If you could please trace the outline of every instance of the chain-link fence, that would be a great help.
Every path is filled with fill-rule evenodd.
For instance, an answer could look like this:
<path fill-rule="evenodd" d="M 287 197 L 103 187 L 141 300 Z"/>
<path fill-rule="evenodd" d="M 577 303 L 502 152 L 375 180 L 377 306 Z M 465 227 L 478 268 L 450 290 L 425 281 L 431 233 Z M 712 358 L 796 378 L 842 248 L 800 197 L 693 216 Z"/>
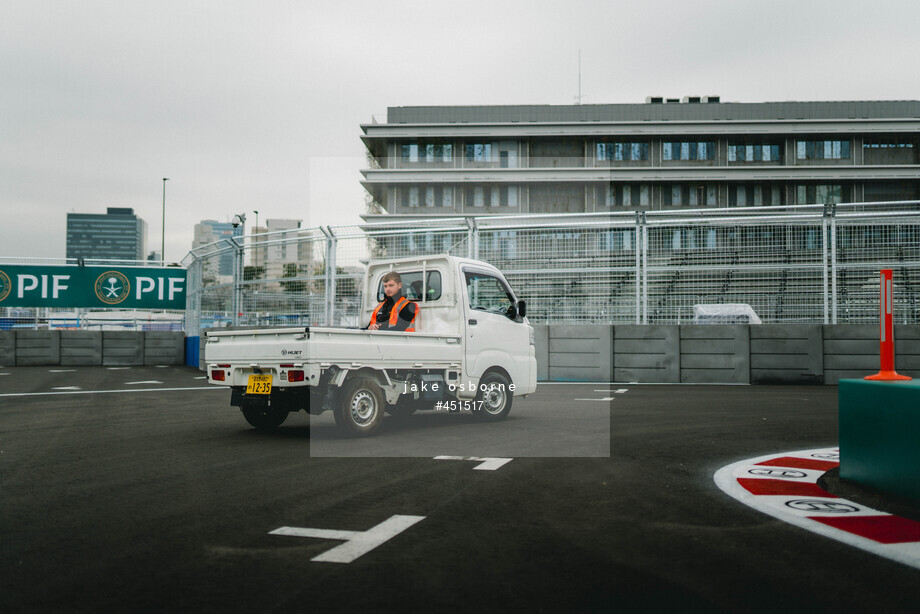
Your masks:
<path fill-rule="evenodd" d="M 616 323 L 654 324 L 693 322 L 695 304 L 749 304 L 764 323 L 872 323 L 878 318 L 878 270 L 887 267 L 895 270 L 895 305 L 898 323 L 920 323 L 920 203 L 914 202 L 659 211 L 643 213 L 587 214 L 461 218 L 294 230 L 230 239 L 191 251 L 183 262 L 188 268 L 187 334 L 194 335 L 202 328 L 229 325 L 357 325 L 361 307 L 363 271 L 371 259 L 448 254 L 488 261 L 503 271 L 521 298 L 527 299 L 529 319 L 538 323 Z M 217 276 L 217 262 L 229 249 L 235 262 L 234 275 Z"/>

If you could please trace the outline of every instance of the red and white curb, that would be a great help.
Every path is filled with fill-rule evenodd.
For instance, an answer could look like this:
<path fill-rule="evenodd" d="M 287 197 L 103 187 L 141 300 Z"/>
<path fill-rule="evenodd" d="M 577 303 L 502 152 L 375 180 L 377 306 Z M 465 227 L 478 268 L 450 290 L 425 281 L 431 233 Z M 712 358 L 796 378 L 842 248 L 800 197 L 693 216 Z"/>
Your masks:
<path fill-rule="evenodd" d="M 907 565 L 920 569 L 920 522 L 878 511 L 842 498 L 837 497 L 818 486 L 817 481 L 826 471 L 839 466 L 839 448 L 828 448 L 769 455 L 737 462 L 720 469 L 714 474 L 714 480 L 722 491 L 753 508 L 786 522 Z"/>

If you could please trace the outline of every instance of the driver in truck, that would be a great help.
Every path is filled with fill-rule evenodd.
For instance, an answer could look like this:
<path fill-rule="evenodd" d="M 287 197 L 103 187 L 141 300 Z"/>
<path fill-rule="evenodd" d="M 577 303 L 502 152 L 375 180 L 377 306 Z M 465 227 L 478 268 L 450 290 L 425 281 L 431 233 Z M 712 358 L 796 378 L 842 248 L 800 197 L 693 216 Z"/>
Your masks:
<path fill-rule="evenodd" d="M 385 273 L 382 279 L 385 298 L 373 311 L 367 330 L 384 330 L 414 332 L 420 309 L 418 305 L 405 297 L 402 291 L 402 281 L 400 275 L 394 271 Z"/>

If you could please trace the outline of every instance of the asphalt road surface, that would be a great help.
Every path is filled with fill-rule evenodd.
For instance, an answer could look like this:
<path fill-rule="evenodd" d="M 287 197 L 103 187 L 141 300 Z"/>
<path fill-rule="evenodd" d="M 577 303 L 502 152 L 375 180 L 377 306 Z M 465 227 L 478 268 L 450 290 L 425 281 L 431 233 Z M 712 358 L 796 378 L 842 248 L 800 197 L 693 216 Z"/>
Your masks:
<path fill-rule="evenodd" d="M 307 611 L 744 612 L 916 612 L 920 606 L 920 571 L 767 517 L 723 494 L 712 481 L 715 470 L 734 461 L 775 452 L 837 445 L 837 387 L 650 386 L 541 384 L 536 395 L 516 402 L 508 421 L 484 425 L 457 415 L 415 415 L 405 425 L 389 420 L 373 440 L 348 440 L 336 436 L 326 415 L 314 419 L 296 413 L 275 434 L 253 431 L 229 403 L 226 389 L 209 388 L 197 370 L 177 367 L 119 368 L 0 368 L 0 544 L 0 612 L 303 612 Z M 476 460 L 434 459 L 438 455 L 480 457 Z"/>

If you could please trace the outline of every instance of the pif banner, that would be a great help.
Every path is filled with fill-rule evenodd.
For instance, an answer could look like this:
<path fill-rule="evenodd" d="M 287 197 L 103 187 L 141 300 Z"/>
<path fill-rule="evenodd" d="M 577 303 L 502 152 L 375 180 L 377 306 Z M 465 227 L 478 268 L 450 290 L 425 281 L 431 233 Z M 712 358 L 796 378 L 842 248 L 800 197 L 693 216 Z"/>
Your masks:
<path fill-rule="evenodd" d="M 186 293 L 186 270 L 179 268 L 151 268 L 56 266 L 14 266 L 0 265 L 0 307 L 38 307 L 71 308 L 94 307 L 161 309 L 185 309 Z"/>

